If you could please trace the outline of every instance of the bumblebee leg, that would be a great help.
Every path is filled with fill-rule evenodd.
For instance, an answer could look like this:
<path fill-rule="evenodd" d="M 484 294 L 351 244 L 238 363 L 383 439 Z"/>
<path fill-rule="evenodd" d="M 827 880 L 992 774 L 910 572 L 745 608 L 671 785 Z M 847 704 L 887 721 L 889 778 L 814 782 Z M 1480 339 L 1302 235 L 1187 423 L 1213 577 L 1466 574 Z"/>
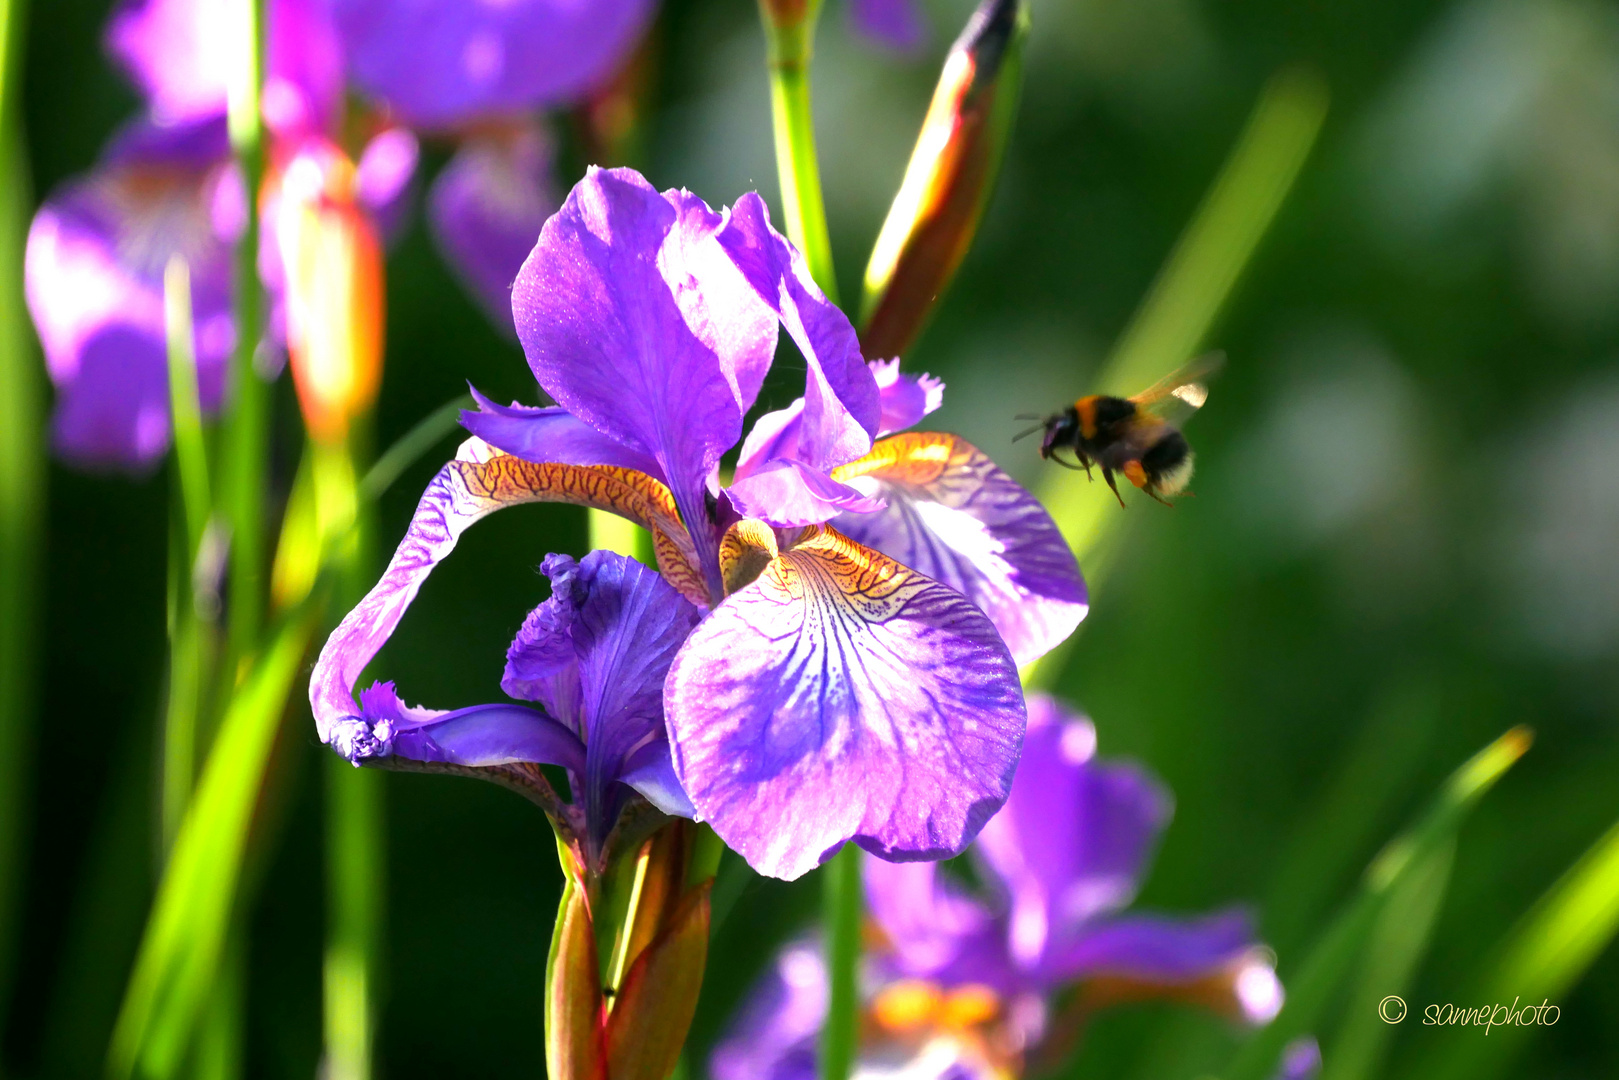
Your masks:
<path fill-rule="evenodd" d="M 1048 459 L 1066 468 L 1076 471 L 1086 471 L 1089 478 L 1089 469 L 1077 464 L 1070 463 L 1062 459 L 1053 451 L 1048 457 Z"/>
<path fill-rule="evenodd" d="M 1120 503 L 1121 508 L 1125 508 L 1126 505 L 1116 485 L 1113 470 L 1105 465 L 1100 466 L 1105 481 Z"/>
<path fill-rule="evenodd" d="M 1125 463 L 1121 470 L 1134 485 L 1162 504 L 1168 506 L 1173 506 L 1157 492 L 1152 480 L 1139 460 L 1133 460 Z"/>

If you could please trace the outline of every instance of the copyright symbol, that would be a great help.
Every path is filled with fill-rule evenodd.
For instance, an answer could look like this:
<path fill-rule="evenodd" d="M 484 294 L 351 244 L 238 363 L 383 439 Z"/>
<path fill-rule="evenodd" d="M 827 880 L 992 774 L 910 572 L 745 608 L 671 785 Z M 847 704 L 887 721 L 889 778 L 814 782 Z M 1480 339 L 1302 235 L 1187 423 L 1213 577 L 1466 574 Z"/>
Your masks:
<path fill-rule="evenodd" d="M 1381 1000 L 1378 1006 L 1378 1015 L 1385 1023 L 1394 1024 L 1400 1023 L 1405 1017 L 1407 1013 L 1407 1005 L 1399 995 L 1390 995 Z"/>

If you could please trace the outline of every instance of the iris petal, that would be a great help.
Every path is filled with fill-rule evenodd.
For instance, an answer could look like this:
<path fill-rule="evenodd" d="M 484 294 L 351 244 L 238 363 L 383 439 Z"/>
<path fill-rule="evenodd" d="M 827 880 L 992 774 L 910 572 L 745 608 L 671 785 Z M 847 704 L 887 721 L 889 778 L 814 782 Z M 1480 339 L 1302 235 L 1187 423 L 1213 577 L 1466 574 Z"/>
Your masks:
<path fill-rule="evenodd" d="M 1009 929 L 1011 952 L 1019 962 L 1029 967 L 1091 919 L 1124 906 L 1134 897 L 1159 834 L 1171 815 L 1170 797 L 1148 774 L 1128 763 L 1099 763 L 1092 759 L 1096 739 L 1089 722 L 1064 712 L 1053 700 L 1042 696 L 1031 698 L 1024 756 L 1006 805 L 984 830 L 975 851 L 1006 885 L 1012 900 Z"/>
<path fill-rule="evenodd" d="M 796 527 L 823 523 L 845 512 L 864 514 L 882 510 L 886 504 L 879 498 L 874 498 L 853 487 L 830 479 L 826 474 L 794 461 L 774 461 L 726 489 L 737 511 L 747 517 L 756 518 L 778 527 Z"/>
<path fill-rule="evenodd" d="M 958 593 L 822 526 L 773 560 L 755 582 L 726 599 L 692 634 L 674 662 L 666 689 L 666 713 L 681 781 L 704 819 L 761 873 L 792 879 L 814 867 L 850 838 L 881 857 L 899 861 L 943 857 L 961 851 L 1006 799 L 1026 719 L 1015 666 L 989 620 Z"/>
<path fill-rule="evenodd" d="M 1072 980 L 1107 976 L 1169 987 L 1238 973 L 1256 943 L 1251 920 L 1242 910 L 1234 909 L 1195 919 L 1179 919 L 1150 915 L 1127 915 L 1100 920 L 1055 947 L 1039 968 L 1042 979 L 1052 986 Z"/>
<path fill-rule="evenodd" d="M 623 792 L 610 786 L 624 775 L 627 761 L 641 749 L 659 743 L 663 758 L 669 758 L 663 715 L 663 687 L 673 656 L 698 620 L 699 613 L 654 571 L 632 559 L 607 551 L 594 551 L 577 563 L 565 555 L 548 555 L 543 568 L 553 581 L 553 596 L 530 615 L 514 641 L 503 686 L 513 695 L 532 693 L 583 735 L 586 747 L 583 799 L 588 820 L 599 841 L 614 822 Z M 655 789 L 660 777 L 649 771 L 640 778 Z"/>
<path fill-rule="evenodd" d="M 884 512 L 862 516 L 848 514 L 836 520 L 837 527 L 851 537 L 963 593 L 990 617 L 1021 665 L 1044 654 L 1070 634 L 1088 611 L 1086 590 L 1076 560 L 1053 521 L 1040 502 L 972 445 L 950 434 L 908 433 L 882 440 L 869 456 L 833 471 L 831 477 L 888 503 Z"/>
<path fill-rule="evenodd" d="M 868 453 L 880 421 L 881 407 L 876 381 L 861 356 L 856 332 L 843 312 L 823 295 L 810 277 L 803 256 L 770 225 L 768 211 L 758 195 L 751 192 L 738 200 L 719 239 L 763 302 L 775 311 L 805 358 L 807 370 L 803 412 L 795 457 L 815 469 L 826 470 Z"/>
<path fill-rule="evenodd" d="M 494 451 L 474 438 L 463 445 L 455 459 L 440 470 L 424 492 L 405 535 L 379 581 L 330 636 L 317 661 L 310 685 L 310 699 L 322 741 L 330 743 L 336 726 L 356 713 L 351 691 L 361 672 L 391 635 L 433 568 L 454 549 L 463 531 L 482 518 L 505 507 L 530 502 L 565 502 L 612 510 L 652 530 L 662 572 L 672 584 L 700 588 L 668 491 L 647 476 L 621 469 L 533 463 Z"/>
<path fill-rule="evenodd" d="M 440 763 L 479 768 L 522 762 L 560 765 L 578 771 L 585 765 L 585 748 L 576 735 L 551 716 L 537 710 L 510 704 L 489 704 L 448 711 L 410 708 L 400 701 L 391 682 L 375 684 L 361 693 L 361 716 L 347 719 L 333 745 L 355 765 L 370 758 L 396 756 L 420 762 Z"/>
<path fill-rule="evenodd" d="M 474 388 L 469 388 L 480 409 L 461 412 L 461 425 L 471 433 L 497 449 L 532 462 L 553 462 L 576 465 L 605 465 L 634 470 L 662 481 L 661 470 L 655 461 L 600 433 L 560 407 L 502 406 L 485 397 Z"/>
<path fill-rule="evenodd" d="M 722 454 L 739 440 L 746 391 L 758 371 L 774 353 L 775 327 L 768 308 L 735 283 L 736 274 L 713 239 L 722 219 L 684 196 L 671 202 L 632 170 L 591 170 L 547 224 L 513 286 L 513 309 L 519 337 L 539 383 L 565 409 L 605 435 L 657 461 L 692 535 L 710 586 L 718 592 L 717 536 L 707 528 L 708 477 Z M 710 282 L 722 304 L 706 297 Z"/>
<path fill-rule="evenodd" d="M 561 203 L 552 180 L 553 149 L 550 138 L 537 123 L 512 131 L 467 139 L 434 181 L 428 200 L 428 216 L 436 243 L 465 285 L 500 329 L 513 333 L 512 284 L 547 220 Z"/>
<path fill-rule="evenodd" d="M 590 4 L 557 0 L 506 0 L 500 3 L 468 3 L 464 0 L 419 0 L 405 5 L 393 0 L 336 0 L 334 7 L 356 79 L 365 90 L 385 99 L 413 125 L 434 127 L 564 103 L 587 92 L 609 77 L 633 46 L 653 12 L 652 0 L 594 0 Z"/>
<path fill-rule="evenodd" d="M 863 863 L 863 876 L 868 910 L 882 931 L 886 946 L 880 966 L 889 977 L 920 978 L 951 985 L 981 984 L 1009 994 L 1019 989 L 1017 974 L 1007 962 L 1000 924 L 982 904 L 951 884 L 934 862 L 891 863 L 870 858 Z"/>
<path fill-rule="evenodd" d="M 168 446 L 169 418 L 162 273 L 171 256 L 184 256 L 190 268 L 200 397 L 204 412 L 213 413 L 222 398 L 225 365 L 234 341 L 230 294 L 230 250 L 217 232 L 212 211 L 224 172 L 210 166 L 225 149 L 223 125 L 208 123 L 165 129 L 140 123 L 120 133 L 99 170 L 52 193 L 35 216 L 26 245 L 25 278 L 27 301 L 58 396 L 51 434 L 57 453 L 81 467 L 149 468 Z"/>

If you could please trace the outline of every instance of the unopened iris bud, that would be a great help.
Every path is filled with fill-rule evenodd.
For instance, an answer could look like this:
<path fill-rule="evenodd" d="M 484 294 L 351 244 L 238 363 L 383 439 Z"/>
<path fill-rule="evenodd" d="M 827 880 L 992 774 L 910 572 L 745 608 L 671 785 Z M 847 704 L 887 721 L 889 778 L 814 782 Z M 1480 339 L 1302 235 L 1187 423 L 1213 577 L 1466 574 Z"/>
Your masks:
<path fill-rule="evenodd" d="M 300 151 L 282 171 L 273 221 L 284 272 L 287 344 L 296 388 L 308 431 L 317 442 L 332 443 L 346 438 L 352 421 L 373 406 L 380 385 L 384 307 L 382 252 L 375 228 L 358 203 L 354 163 L 332 146 L 317 143 Z"/>
<path fill-rule="evenodd" d="M 916 338 L 938 296 L 944 291 L 969 248 L 995 180 L 1015 112 L 1021 80 L 1022 54 L 1028 26 L 1027 5 L 1021 0 L 984 0 L 950 50 L 902 183 L 874 247 L 865 277 L 860 336 L 864 356 L 882 358 L 900 356 Z"/>

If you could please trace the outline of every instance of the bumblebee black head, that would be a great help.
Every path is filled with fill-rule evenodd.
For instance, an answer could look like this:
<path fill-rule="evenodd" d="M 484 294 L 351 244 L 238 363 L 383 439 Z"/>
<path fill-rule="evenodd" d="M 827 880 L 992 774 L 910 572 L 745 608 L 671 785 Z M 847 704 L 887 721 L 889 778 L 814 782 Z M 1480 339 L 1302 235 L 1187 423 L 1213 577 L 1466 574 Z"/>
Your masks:
<path fill-rule="evenodd" d="M 1050 416 L 1044 422 L 1045 433 L 1040 448 L 1041 458 L 1050 459 L 1055 450 L 1065 446 L 1077 449 L 1080 424 L 1079 419 L 1074 408 L 1070 407 L 1062 412 Z"/>

